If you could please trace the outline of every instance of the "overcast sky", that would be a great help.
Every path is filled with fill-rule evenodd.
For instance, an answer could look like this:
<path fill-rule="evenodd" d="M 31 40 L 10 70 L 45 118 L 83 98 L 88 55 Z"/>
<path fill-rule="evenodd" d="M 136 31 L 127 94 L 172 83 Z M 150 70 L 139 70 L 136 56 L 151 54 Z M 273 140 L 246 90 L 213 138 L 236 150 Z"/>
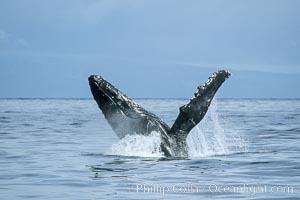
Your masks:
<path fill-rule="evenodd" d="M 232 0 L 206 1 L 192 0 L 186 1 L 166 0 L 162 1 L 156 0 L 53 0 L 49 1 L 31 0 L 0 0 L 0 98 L 31 97 L 62 97 L 66 98 L 91 97 L 88 85 L 87 78 L 90 74 L 102 75 L 131 97 L 169 98 L 190 98 L 197 86 L 203 84 L 216 69 L 227 69 L 233 72 L 233 75 L 219 92 L 219 97 L 234 98 L 300 98 L 300 0 L 254 0 L 248 1 Z"/>

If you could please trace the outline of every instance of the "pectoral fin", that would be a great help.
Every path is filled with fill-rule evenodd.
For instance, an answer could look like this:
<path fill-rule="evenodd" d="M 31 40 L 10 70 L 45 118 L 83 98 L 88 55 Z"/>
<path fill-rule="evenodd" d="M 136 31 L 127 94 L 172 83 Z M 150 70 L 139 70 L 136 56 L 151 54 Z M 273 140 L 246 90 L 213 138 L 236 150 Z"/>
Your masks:
<path fill-rule="evenodd" d="M 222 70 L 221 71 L 215 72 L 207 81 L 203 86 L 199 87 L 193 98 L 185 105 L 181 106 L 179 114 L 169 132 L 169 134 L 174 136 L 176 139 L 175 135 L 179 135 L 180 140 L 185 139 L 190 131 L 202 120 L 206 113 L 209 107 L 214 96 L 219 88 L 227 78 L 231 75 L 229 71 Z"/>

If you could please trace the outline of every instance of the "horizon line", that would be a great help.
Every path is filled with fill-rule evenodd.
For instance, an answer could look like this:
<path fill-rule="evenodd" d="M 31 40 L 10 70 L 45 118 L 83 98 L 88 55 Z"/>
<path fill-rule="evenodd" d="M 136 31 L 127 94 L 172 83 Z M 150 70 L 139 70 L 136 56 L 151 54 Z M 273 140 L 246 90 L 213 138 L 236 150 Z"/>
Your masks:
<path fill-rule="evenodd" d="M 93 100 L 93 98 L 91 96 L 90 98 L 86 97 L 80 98 L 82 97 L 0 97 L 0 100 Z M 226 97 L 222 97 L 220 98 L 214 98 L 217 100 L 300 100 L 300 98 L 298 97 L 291 97 L 293 98 L 287 97 L 279 97 L 281 98 L 275 97 L 277 98 L 269 97 L 229 97 L 231 98 Z M 171 98 L 167 97 L 165 98 L 161 97 L 157 98 L 149 97 L 151 98 L 145 97 L 141 98 L 137 98 L 133 97 L 132 99 L 143 100 L 190 100 L 190 98 Z"/>

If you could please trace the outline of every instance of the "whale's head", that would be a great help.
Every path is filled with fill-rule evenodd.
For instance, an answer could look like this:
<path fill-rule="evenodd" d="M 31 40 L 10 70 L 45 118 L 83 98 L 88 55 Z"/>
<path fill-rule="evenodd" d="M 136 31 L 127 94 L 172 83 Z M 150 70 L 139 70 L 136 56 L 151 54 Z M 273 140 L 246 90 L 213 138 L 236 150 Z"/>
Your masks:
<path fill-rule="evenodd" d="M 132 100 L 127 97 L 102 77 L 100 76 L 95 75 L 91 75 L 88 80 L 89 80 L 90 87 L 94 98 L 98 104 L 99 108 L 103 111 L 104 115 L 111 113 L 124 112 L 129 109 L 132 105 Z"/>
<path fill-rule="evenodd" d="M 129 98 L 107 81 L 103 77 L 95 75 L 91 75 L 88 80 L 89 80 L 90 87 L 94 98 L 105 117 L 111 126 L 120 138 L 121 138 L 128 134 L 149 134 L 153 129 L 157 129 L 157 127 L 164 129 L 169 129 L 169 127 L 162 122 L 156 116 L 151 113 L 146 111 L 131 99 Z"/>
<path fill-rule="evenodd" d="M 96 75 L 92 75 L 88 78 L 92 94 L 98 105 L 107 119 L 109 119 L 112 117 L 116 117 L 116 115 L 123 115 L 134 118 L 138 118 L 139 116 L 137 112 L 129 112 L 135 109 L 135 102 L 129 98 L 112 85 L 102 77 Z"/>

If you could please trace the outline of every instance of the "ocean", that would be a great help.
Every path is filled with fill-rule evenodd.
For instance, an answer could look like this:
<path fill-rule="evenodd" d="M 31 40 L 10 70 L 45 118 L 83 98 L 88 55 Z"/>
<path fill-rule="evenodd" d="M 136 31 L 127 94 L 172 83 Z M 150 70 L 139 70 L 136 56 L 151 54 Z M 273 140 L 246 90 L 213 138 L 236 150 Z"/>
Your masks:
<path fill-rule="evenodd" d="M 53 199 L 70 199 L 74 200 L 97 199 L 260 199 L 299 199 L 300 193 L 300 100 L 294 99 L 219 99 L 214 101 L 204 119 L 188 136 L 189 157 L 180 159 L 164 158 L 159 150 L 160 139 L 158 134 L 154 132 L 149 136 L 132 135 L 119 140 L 104 118 L 95 101 L 91 99 L 0 99 L 0 200 Z M 179 107 L 189 101 L 182 99 L 136 99 L 138 103 L 148 110 L 156 114 L 171 126 L 179 112 Z"/>

